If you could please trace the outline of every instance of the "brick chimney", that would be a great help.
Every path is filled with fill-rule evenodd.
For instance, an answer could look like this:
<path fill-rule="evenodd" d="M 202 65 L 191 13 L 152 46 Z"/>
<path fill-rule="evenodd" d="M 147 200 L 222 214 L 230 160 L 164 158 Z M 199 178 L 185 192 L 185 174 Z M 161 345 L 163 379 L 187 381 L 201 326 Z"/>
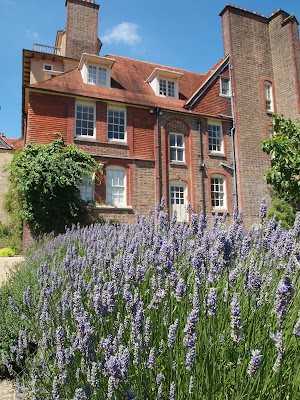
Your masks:
<path fill-rule="evenodd" d="M 95 4 L 95 1 L 91 0 L 66 0 L 66 5 L 67 9 L 66 16 L 66 56 L 68 57 L 80 59 L 83 52 L 84 53 L 98 55 L 101 46 L 98 37 L 98 15 L 99 5 Z"/>

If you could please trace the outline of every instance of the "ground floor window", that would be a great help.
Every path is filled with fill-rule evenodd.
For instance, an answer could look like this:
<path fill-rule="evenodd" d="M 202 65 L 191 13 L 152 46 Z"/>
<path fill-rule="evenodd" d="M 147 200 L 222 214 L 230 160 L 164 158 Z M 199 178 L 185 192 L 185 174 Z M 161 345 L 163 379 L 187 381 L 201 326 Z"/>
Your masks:
<path fill-rule="evenodd" d="M 176 210 L 177 214 L 177 220 L 180 222 L 188 219 L 187 212 L 187 205 L 186 184 L 182 183 L 183 182 L 179 183 L 178 181 L 171 181 L 170 184 L 170 212 L 172 217 L 174 210 Z"/>
<path fill-rule="evenodd" d="M 90 176 L 83 174 L 82 173 L 82 178 L 80 182 L 78 182 L 78 184 L 80 192 L 80 196 L 83 201 L 88 202 L 94 201 L 94 176 Z"/>
<path fill-rule="evenodd" d="M 225 187 L 225 177 L 221 175 L 213 175 L 212 174 L 210 183 L 211 187 L 211 203 L 212 209 L 222 209 L 226 208 Z"/>
<path fill-rule="evenodd" d="M 126 172 L 125 168 L 117 166 L 111 166 L 106 169 L 106 204 L 113 205 L 118 207 L 126 205 Z"/>

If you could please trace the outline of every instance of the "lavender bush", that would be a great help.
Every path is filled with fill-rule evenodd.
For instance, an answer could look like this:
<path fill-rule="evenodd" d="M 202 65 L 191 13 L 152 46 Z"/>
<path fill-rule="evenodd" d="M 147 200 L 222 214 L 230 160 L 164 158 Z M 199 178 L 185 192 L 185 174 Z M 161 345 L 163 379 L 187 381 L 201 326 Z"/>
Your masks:
<path fill-rule="evenodd" d="M 65 234 L 44 242 L 30 258 L 42 260 L 37 271 L 37 282 L 24 292 L 22 308 L 10 298 L 10 306 L 21 320 L 18 341 L 10 349 L 10 354 L 3 354 L 3 362 L 13 375 L 17 365 L 23 372 L 16 377 L 19 383 L 19 398 L 84 400 L 89 399 L 197 399 L 296 399 L 299 394 L 299 318 L 300 212 L 291 231 L 284 231 L 272 220 L 267 225 L 261 212 L 261 223 L 245 233 L 242 228 L 242 214 L 235 211 L 233 225 L 224 230 L 224 219 L 214 218 L 212 230 L 206 230 L 206 217 L 192 215 L 190 225 L 183 223 L 178 226 L 175 214 L 169 224 L 163 201 L 156 209 L 156 218 L 150 211 L 148 218 L 137 216 L 137 223 L 131 226 L 125 223 L 115 226 L 108 224 L 68 229 Z M 36 352 L 30 351 L 29 343 L 36 343 Z"/>

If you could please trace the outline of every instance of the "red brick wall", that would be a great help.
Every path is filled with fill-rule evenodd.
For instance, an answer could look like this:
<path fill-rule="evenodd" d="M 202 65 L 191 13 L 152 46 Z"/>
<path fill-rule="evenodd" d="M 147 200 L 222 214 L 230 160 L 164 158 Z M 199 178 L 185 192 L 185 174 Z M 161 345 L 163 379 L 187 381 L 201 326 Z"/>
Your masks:
<path fill-rule="evenodd" d="M 231 102 L 230 98 L 226 98 L 219 95 L 220 93 L 220 77 L 218 77 L 215 81 L 206 91 L 201 97 L 195 104 L 191 110 L 200 114 L 209 115 L 213 115 L 217 116 L 220 114 L 228 116 L 231 116 Z M 229 77 L 228 67 L 220 76 L 225 77 Z"/>
<path fill-rule="evenodd" d="M 61 133 L 65 141 L 70 142 L 74 135 L 73 125 L 75 104 L 73 98 L 30 92 L 29 101 L 26 143 L 37 143 L 48 144 L 58 137 L 52 133 L 56 131 Z"/>

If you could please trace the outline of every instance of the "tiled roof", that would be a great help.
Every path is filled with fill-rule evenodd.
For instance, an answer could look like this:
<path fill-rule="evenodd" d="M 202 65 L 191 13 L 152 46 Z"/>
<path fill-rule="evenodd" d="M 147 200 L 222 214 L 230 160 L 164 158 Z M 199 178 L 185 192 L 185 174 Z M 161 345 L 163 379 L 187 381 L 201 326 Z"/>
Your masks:
<path fill-rule="evenodd" d="M 180 69 L 113 55 L 105 56 L 117 60 L 111 69 L 112 87 L 110 88 L 90 85 L 83 83 L 81 73 L 77 68 L 46 81 L 32 85 L 29 87 L 68 94 L 112 101 L 122 102 L 135 105 L 140 105 L 154 107 L 158 107 L 175 111 L 188 112 L 184 107 L 188 98 L 195 92 L 195 89 L 200 87 L 208 76 L 197 73 L 187 71 Z M 145 82 L 155 68 L 166 69 L 184 74 L 179 80 L 179 98 L 178 100 L 156 96 L 149 83 Z"/>
<path fill-rule="evenodd" d="M 4 140 L 4 138 L 1 133 L 0 138 L 0 149 L 3 150 L 12 150 L 12 148 L 8 143 L 6 137 Z"/>
<path fill-rule="evenodd" d="M 19 150 L 24 148 L 24 139 L 22 138 L 17 139 L 11 138 L 5 138 L 5 141 L 15 150 Z"/>

